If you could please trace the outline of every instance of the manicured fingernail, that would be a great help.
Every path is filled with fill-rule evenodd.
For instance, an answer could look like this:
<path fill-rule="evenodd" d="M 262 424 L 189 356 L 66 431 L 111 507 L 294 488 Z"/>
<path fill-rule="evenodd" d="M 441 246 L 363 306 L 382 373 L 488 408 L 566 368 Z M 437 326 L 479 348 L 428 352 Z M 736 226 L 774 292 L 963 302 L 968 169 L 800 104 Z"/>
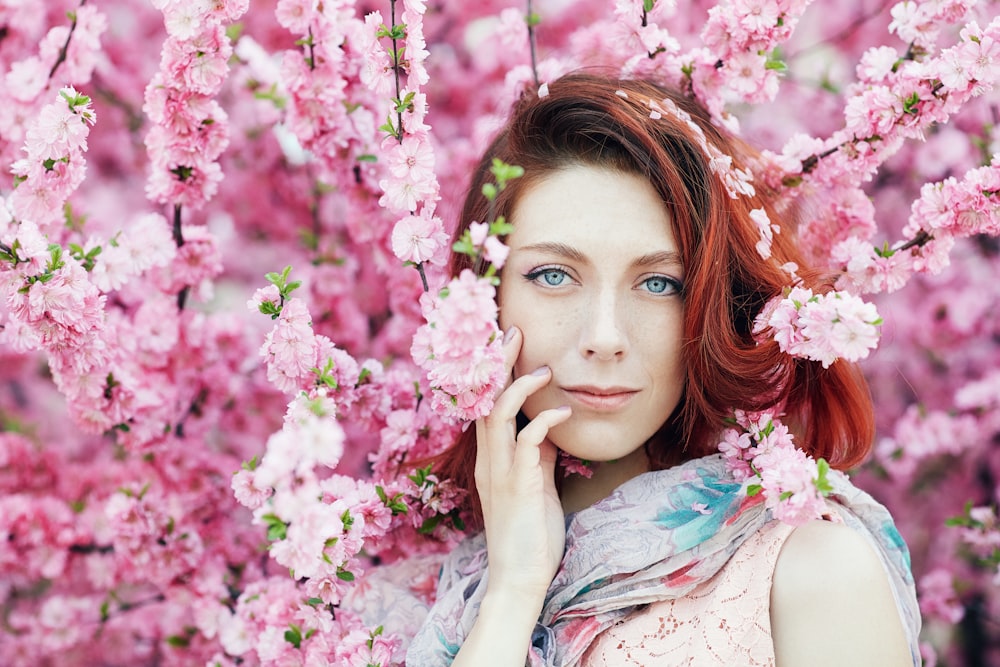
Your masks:
<path fill-rule="evenodd" d="M 515 331 L 515 326 L 511 325 L 504 333 L 502 342 L 505 344 L 509 342 L 513 338 Z"/>
<path fill-rule="evenodd" d="M 543 376 L 549 373 L 549 369 L 547 366 L 543 366 L 531 372 L 531 375 L 538 376 Z"/>
<path fill-rule="evenodd" d="M 567 412 L 571 410 L 571 406 L 567 405 L 564 405 L 557 408 L 558 411 L 562 411 Z"/>

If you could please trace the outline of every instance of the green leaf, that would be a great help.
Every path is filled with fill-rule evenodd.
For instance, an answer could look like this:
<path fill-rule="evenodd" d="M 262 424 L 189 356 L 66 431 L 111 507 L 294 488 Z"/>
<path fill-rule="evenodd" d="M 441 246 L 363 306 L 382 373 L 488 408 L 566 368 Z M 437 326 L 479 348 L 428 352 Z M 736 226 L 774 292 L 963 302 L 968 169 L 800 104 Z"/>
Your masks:
<path fill-rule="evenodd" d="M 271 513 L 261 516 L 267 527 L 267 539 L 270 541 L 277 541 L 285 539 L 287 535 L 287 530 L 288 524 L 283 521 L 276 514 Z"/>
<path fill-rule="evenodd" d="M 244 24 L 241 22 L 237 22 L 226 27 L 225 34 L 228 39 L 233 42 L 238 41 L 244 30 Z"/>
<path fill-rule="evenodd" d="M 166 643 L 172 647 L 181 648 L 187 648 L 190 644 L 190 640 L 188 637 L 176 635 L 166 637 Z"/>
<path fill-rule="evenodd" d="M 284 632 L 284 639 L 291 644 L 297 649 L 301 649 L 302 635 L 301 630 L 296 624 L 289 624 L 289 629 Z"/>
<path fill-rule="evenodd" d="M 764 488 L 759 484 L 752 484 L 747 487 L 747 496 L 752 497 L 758 495 Z"/>
<path fill-rule="evenodd" d="M 821 494 L 825 496 L 833 492 L 833 487 L 828 478 L 830 467 L 828 463 L 824 458 L 817 459 L 817 469 L 818 473 L 814 484 L 816 488 Z"/>
<path fill-rule="evenodd" d="M 497 158 L 493 158 L 490 170 L 492 175 L 496 178 L 497 186 L 500 190 L 504 190 L 508 182 L 524 175 L 524 169 L 516 165 L 510 165 Z"/>
<path fill-rule="evenodd" d="M 340 579 L 347 582 L 351 582 L 355 580 L 355 575 L 349 571 L 345 570 L 339 567 L 335 575 Z"/>
<path fill-rule="evenodd" d="M 489 233 L 496 236 L 504 236 L 513 232 L 514 228 L 512 224 L 507 223 L 504 216 L 499 216 L 490 224 Z"/>
<path fill-rule="evenodd" d="M 643 10 L 648 13 L 654 8 L 656 0 L 643 0 Z"/>
<path fill-rule="evenodd" d="M 433 532 L 436 527 L 440 524 L 443 515 L 437 514 L 425 520 L 418 529 L 418 532 L 422 534 L 429 534 Z"/>
<path fill-rule="evenodd" d="M 485 197 L 490 201 L 495 200 L 498 190 L 496 185 L 492 183 L 485 183 L 482 187 L 482 192 Z"/>

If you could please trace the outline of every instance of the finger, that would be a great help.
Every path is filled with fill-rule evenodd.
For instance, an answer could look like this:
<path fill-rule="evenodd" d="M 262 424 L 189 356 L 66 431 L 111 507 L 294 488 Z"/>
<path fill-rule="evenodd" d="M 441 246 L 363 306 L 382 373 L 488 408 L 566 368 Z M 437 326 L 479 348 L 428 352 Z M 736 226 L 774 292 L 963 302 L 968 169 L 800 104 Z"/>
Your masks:
<path fill-rule="evenodd" d="M 543 366 L 514 380 L 495 401 L 493 409 L 486 419 L 487 425 L 497 422 L 513 424 L 513 420 L 529 396 L 544 387 L 551 379 L 551 371 L 547 366 Z"/>
<path fill-rule="evenodd" d="M 523 341 L 522 333 L 518 327 L 511 325 L 504 334 L 502 349 L 504 357 L 504 363 L 506 383 L 504 389 L 510 384 L 513 379 L 513 369 L 520 352 Z"/>
<path fill-rule="evenodd" d="M 522 468 L 537 466 L 542 462 L 542 443 L 545 442 L 550 429 L 564 422 L 571 416 L 572 412 L 569 406 L 563 406 L 559 408 L 542 411 L 518 434 L 514 456 L 514 466 Z M 545 455 L 554 457 L 554 453 L 545 450 Z"/>
<path fill-rule="evenodd" d="M 477 423 L 477 455 L 484 463 L 481 473 L 488 475 L 498 472 L 502 474 L 511 469 L 516 445 L 516 418 L 528 396 L 545 386 L 551 380 L 551 371 L 546 367 L 541 367 L 533 372 L 514 381 L 495 402 L 491 413 Z"/>

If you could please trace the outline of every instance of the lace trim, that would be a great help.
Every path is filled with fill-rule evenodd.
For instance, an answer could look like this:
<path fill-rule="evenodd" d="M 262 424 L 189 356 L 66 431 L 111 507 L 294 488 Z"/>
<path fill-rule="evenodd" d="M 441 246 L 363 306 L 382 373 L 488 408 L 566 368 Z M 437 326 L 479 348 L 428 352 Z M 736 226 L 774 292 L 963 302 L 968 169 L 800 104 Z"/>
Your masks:
<path fill-rule="evenodd" d="M 581 667 L 614 667 L 662 665 L 714 665 L 758 667 L 763 666 L 774 667 L 775 660 L 770 621 L 770 593 L 775 563 L 782 546 L 793 529 L 790 525 L 775 522 L 759 531 L 742 545 L 718 574 L 682 598 L 657 602 L 635 612 L 598 636 L 581 661 Z"/>

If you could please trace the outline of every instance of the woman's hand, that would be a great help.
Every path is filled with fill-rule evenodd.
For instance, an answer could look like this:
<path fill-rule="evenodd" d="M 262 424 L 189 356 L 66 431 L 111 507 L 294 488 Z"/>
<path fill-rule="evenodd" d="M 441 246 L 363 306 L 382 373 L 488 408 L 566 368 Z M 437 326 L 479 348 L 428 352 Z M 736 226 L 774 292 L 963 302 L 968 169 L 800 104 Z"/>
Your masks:
<path fill-rule="evenodd" d="M 562 559 L 565 542 L 564 516 L 554 482 L 554 471 L 557 455 L 556 447 L 546 438 L 550 429 L 564 421 L 571 415 L 569 407 L 542 411 L 517 435 L 515 419 L 526 398 L 552 380 L 550 369 L 543 367 L 530 374 L 513 380 L 498 397 L 490 415 L 476 422 L 477 448 L 475 479 L 484 515 L 489 569 L 487 588 L 475 623 L 453 662 L 453 667 L 523 667 L 528 653 L 532 632 L 542 608 L 545 595 Z M 520 330 L 512 327 L 504 342 L 505 365 L 509 376 L 523 341 Z"/>
<path fill-rule="evenodd" d="M 489 566 L 488 596 L 496 592 L 519 597 L 521 602 L 534 602 L 528 607 L 540 609 L 545 594 L 561 562 L 565 543 L 564 513 L 553 481 L 558 449 L 546 438 L 550 429 L 566 420 L 572 414 L 568 407 L 544 410 L 517 434 L 515 420 L 526 399 L 551 381 L 551 372 L 546 366 L 511 381 L 498 397 L 490 415 L 476 422 L 477 448 L 475 479 L 484 514 Z M 519 329 L 512 327 L 504 342 L 506 371 L 510 375 L 522 346 L 523 336 Z"/>

